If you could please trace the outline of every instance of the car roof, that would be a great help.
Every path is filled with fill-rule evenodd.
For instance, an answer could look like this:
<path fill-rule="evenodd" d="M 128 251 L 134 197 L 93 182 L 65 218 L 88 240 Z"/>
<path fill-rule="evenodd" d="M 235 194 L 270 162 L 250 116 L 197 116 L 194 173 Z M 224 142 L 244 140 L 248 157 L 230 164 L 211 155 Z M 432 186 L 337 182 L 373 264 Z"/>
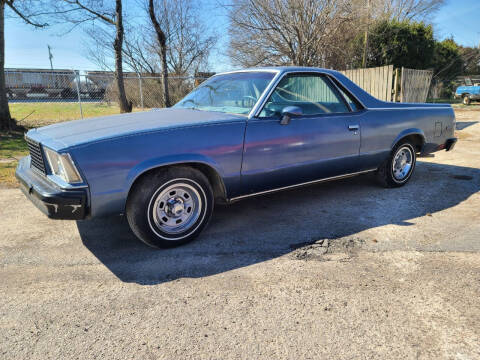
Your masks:
<path fill-rule="evenodd" d="M 319 72 L 331 74 L 338 74 L 338 72 L 334 70 L 314 67 L 289 66 L 271 66 L 267 67 L 261 67 L 249 68 L 232 71 L 224 72 L 215 75 L 219 75 L 231 73 L 248 72 L 259 72 L 263 71 L 270 72 L 279 72 L 283 73 L 288 72 Z"/>

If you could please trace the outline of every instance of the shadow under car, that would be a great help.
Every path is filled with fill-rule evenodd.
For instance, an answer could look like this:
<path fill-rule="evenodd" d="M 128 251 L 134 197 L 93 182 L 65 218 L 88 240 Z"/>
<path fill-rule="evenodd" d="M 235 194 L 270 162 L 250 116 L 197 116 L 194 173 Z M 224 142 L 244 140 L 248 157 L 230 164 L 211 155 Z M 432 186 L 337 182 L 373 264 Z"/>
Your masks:
<path fill-rule="evenodd" d="M 192 277 L 197 278 L 216 274 L 269 260 L 291 252 L 297 245 L 327 238 L 334 242 L 338 238 L 358 233 L 364 230 L 390 224 L 410 226 L 409 220 L 453 207 L 480 190 L 480 169 L 424 162 L 419 161 L 411 181 L 404 188 L 386 189 L 377 185 L 372 174 L 247 199 L 225 206 L 216 206 L 210 225 L 194 242 L 172 249 L 155 250 L 143 244 L 133 235 L 124 217 L 101 218 L 77 222 L 78 231 L 85 246 L 114 274 L 122 281 L 143 284 L 156 284 L 182 277 Z"/>

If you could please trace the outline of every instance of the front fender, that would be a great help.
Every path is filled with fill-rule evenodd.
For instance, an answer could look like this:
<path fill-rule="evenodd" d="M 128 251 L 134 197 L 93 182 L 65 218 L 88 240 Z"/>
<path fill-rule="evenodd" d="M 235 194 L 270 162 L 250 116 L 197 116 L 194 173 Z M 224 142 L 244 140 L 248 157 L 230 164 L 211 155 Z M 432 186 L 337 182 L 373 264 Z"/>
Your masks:
<path fill-rule="evenodd" d="M 127 193 L 136 179 L 146 172 L 153 169 L 166 166 L 189 163 L 196 163 L 206 165 L 210 167 L 216 171 L 220 178 L 224 179 L 224 172 L 220 165 L 212 159 L 202 154 L 177 154 L 158 157 L 149 159 L 138 164 L 130 170 L 123 185 L 123 188 Z"/>

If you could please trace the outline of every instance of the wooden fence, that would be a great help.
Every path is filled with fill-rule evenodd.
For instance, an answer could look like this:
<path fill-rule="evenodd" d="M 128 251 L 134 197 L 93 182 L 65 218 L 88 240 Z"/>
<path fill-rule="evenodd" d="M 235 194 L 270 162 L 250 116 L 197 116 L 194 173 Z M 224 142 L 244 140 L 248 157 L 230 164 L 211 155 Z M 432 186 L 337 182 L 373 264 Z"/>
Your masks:
<path fill-rule="evenodd" d="M 400 102 L 425 102 L 427 98 L 429 89 L 433 74 L 433 71 L 429 70 L 420 70 L 410 69 L 402 67 L 401 76 L 401 81 Z"/>
<path fill-rule="evenodd" d="M 371 68 L 365 68 L 341 71 L 344 75 L 363 89 L 373 96 L 384 101 L 392 101 L 392 87 L 394 70 L 393 72 L 393 65 Z"/>
<path fill-rule="evenodd" d="M 433 73 L 431 70 L 419 70 L 403 68 L 394 70 L 393 65 L 379 67 L 349 70 L 341 71 L 344 75 L 370 94 L 378 99 L 385 101 L 414 102 L 425 102 L 427 97 Z"/>

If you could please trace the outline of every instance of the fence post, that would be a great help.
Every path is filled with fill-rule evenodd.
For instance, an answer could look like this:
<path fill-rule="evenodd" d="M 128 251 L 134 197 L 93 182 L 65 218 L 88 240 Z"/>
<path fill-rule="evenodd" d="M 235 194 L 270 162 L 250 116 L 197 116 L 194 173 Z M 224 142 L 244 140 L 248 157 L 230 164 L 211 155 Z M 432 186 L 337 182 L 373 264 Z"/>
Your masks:
<path fill-rule="evenodd" d="M 80 78 L 79 71 L 74 70 L 73 72 L 74 72 L 76 79 L 76 85 L 79 108 L 80 108 L 81 119 L 83 119 L 83 112 L 81 99 L 80 88 Z"/>
<path fill-rule="evenodd" d="M 393 95 L 393 102 L 397 102 L 398 98 L 398 86 L 399 74 L 399 70 L 397 67 L 395 70 L 394 84 Z"/>
<path fill-rule="evenodd" d="M 400 92 L 400 102 L 403 103 L 406 98 L 406 88 L 405 90 L 406 84 L 406 75 L 405 68 L 403 67 L 402 66 L 401 71 Z"/>
<path fill-rule="evenodd" d="M 142 110 L 144 110 L 144 103 L 143 94 L 142 79 L 141 75 L 138 73 L 139 87 L 140 98 L 140 102 Z"/>

